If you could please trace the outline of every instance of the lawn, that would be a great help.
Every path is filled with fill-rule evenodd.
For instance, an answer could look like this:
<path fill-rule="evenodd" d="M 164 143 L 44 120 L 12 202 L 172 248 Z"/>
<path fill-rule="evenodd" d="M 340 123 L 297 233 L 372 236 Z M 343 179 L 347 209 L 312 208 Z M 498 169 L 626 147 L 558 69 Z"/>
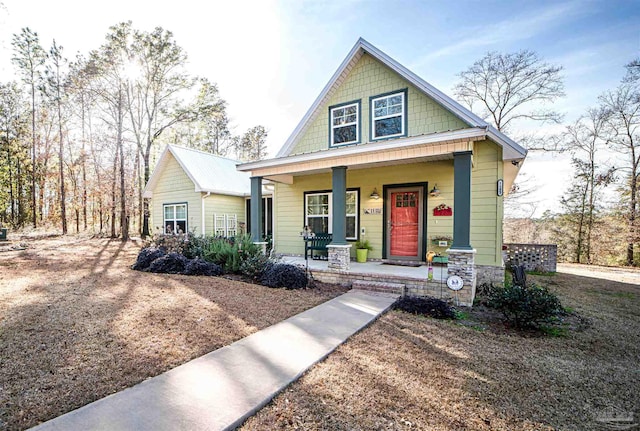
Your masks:
<path fill-rule="evenodd" d="M 640 286 L 576 275 L 559 274 L 549 277 L 528 277 L 540 283 L 548 285 L 576 315 L 571 318 L 573 328 L 557 331 L 555 336 L 515 332 L 496 322 L 486 323 L 485 315 L 479 307 L 468 313 L 464 321 L 442 321 L 392 311 L 344 344 L 245 423 L 241 430 L 480 430 L 595 430 L 616 429 L 613 417 L 632 414 L 637 425 L 640 421 Z M 640 280 L 640 272 L 635 272 L 635 280 Z"/>
<path fill-rule="evenodd" d="M 343 293 L 344 289 L 336 286 L 320 285 L 317 289 L 297 290 L 273 289 L 218 277 L 201 277 L 142 273 L 130 269 L 140 248 L 140 244 L 115 240 L 68 237 L 53 237 L 37 240 L 24 240 L 25 250 L 12 250 L 19 242 L 1 245 L 0 251 L 0 430 L 25 429 L 135 384 L 285 319 Z"/>

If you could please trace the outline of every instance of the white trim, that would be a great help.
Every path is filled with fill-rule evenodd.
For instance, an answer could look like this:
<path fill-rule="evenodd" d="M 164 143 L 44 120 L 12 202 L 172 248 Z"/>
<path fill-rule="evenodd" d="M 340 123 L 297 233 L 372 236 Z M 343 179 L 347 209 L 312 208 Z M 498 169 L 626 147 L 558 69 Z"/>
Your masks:
<path fill-rule="evenodd" d="M 314 218 L 327 218 L 327 233 L 332 233 L 333 221 L 332 191 L 323 192 L 305 193 L 304 206 L 304 211 L 305 225 L 309 225 L 308 221 L 309 217 Z M 308 202 L 307 198 L 311 196 L 321 196 L 323 195 L 327 195 L 328 203 L 327 210 L 327 214 L 321 214 L 309 216 L 308 211 Z M 345 217 L 354 217 L 355 221 L 354 236 L 348 236 L 348 232 L 345 232 L 345 239 L 350 240 L 357 240 L 358 238 L 359 206 L 360 195 L 358 190 L 347 190 L 345 194 L 355 194 L 356 200 L 355 205 L 356 203 L 355 213 L 350 214 L 345 212 Z"/>
<path fill-rule="evenodd" d="M 332 149 L 331 151 L 326 150 L 312 153 L 301 154 L 241 164 L 236 167 L 241 171 L 250 171 L 263 168 L 279 166 L 304 162 L 342 157 L 376 152 L 395 149 L 401 149 L 414 146 L 449 141 L 479 138 L 481 139 L 487 137 L 487 131 L 483 128 L 470 128 L 454 131 L 433 133 L 433 134 L 389 140 L 382 140 L 360 145 L 353 145 L 348 147 Z"/>
<path fill-rule="evenodd" d="M 371 98 L 370 103 L 370 111 L 371 117 L 370 121 L 371 125 L 371 131 L 372 135 L 370 139 L 375 140 L 385 139 L 405 135 L 406 131 L 405 129 L 406 115 L 406 102 L 405 91 L 398 92 Z M 398 113 L 388 114 L 378 117 L 376 117 L 374 105 L 377 100 L 385 99 L 389 99 L 397 96 L 401 96 L 402 101 L 401 103 L 402 111 L 399 116 Z M 375 132 L 376 128 L 376 121 L 400 116 L 401 122 L 401 129 L 399 133 L 389 135 L 377 136 Z M 388 109 L 387 105 L 386 109 Z"/>
<path fill-rule="evenodd" d="M 359 122 L 360 118 L 359 107 L 360 104 L 357 102 L 334 106 L 330 110 L 329 118 L 331 134 L 330 135 L 330 148 L 357 143 L 360 141 L 360 131 Z M 334 125 L 334 112 L 341 109 L 344 110 L 351 107 L 355 107 L 355 121 L 337 125 Z M 354 125 L 356 131 L 354 140 L 345 142 L 335 143 L 335 135 L 334 133 L 336 128 L 341 128 Z M 347 116 L 354 115 L 345 113 L 341 116 L 346 119 Z"/>
<path fill-rule="evenodd" d="M 516 159 L 521 159 L 526 156 L 527 150 L 505 135 L 491 127 L 488 123 L 425 81 L 361 37 L 355 44 L 292 133 L 275 157 L 278 158 L 288 156 L 297 142 L 298 137 L 305 131 L 312 121 L 319 113 L 320 109 L 337 89 L 360 58 L 366 52 L 384 64 L 459 118 L 471 127 L 489 128 L 490 132 L 488 136 L 506 149 L 503 153 L 503 160 Z"/>

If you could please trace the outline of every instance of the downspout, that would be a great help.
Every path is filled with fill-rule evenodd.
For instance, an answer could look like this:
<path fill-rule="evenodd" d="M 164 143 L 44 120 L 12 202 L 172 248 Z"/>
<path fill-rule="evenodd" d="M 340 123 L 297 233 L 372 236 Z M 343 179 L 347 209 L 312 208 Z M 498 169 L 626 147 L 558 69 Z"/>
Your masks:
<path fill-rule="evenodd" d="M 206 220 L 205 213 L 205 199 L 211 195 L 211 192 L 207 192 L 206 195 L 203 195 L 201 200 L 202 204 L 201 213 L 201 219 L 202 225 L 201 223 L 202 229 L 202 237 L 206 236 L 206 228 L 205 224 Z"/>

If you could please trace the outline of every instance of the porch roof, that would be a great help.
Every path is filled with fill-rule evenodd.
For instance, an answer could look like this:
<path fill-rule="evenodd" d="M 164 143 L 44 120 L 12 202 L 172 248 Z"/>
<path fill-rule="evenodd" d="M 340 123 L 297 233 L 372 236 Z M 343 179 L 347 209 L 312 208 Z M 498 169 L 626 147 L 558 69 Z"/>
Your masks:
<path fill-rule="evenodd" d="M 458 130 L 364 144 L 335 149 L 328 151 L 320 151 L 252 162 L 238 165 L 237 170 L 242 171 L 250 171 L 252 176 L 258 176 L 280 182 L 288 183 L 292 176 L 298 174 L 306 174 L 330 171 L 333 166 L 347 166 L 351 168 L 363 168 L 388 165 L 452 159 L 454 152 L 473 150 L 473 142 L 487 139 L 487 130 L 483 128 L 469 128 Z"/>

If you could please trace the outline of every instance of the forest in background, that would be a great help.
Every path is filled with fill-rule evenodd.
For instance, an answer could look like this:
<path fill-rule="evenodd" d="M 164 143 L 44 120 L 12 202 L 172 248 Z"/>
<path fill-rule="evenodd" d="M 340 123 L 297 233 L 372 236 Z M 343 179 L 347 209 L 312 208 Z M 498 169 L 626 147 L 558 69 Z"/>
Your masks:
<path fill-rule="evenodd" d="M 159 27 L 150 32 L 135 29 L 130 21 L 110 27 L 101 47 L 69 59 L 55 40 L 45 49 L 36 32 L 26 28 L 12 38 L 15 81 L 0 83 L 0 222 L 15 229 L 40 228 L 68 233 L 84 231 L 126 239 L 132 234 L 149 235 L 148 203 L 141 194 L 161 149 L 169 142 L 245 161 L 265 158 L 267 129 L 259 124 L 239 135 L 233 134 L 225 100 L 221 98 L 216 84 L 203 77 L 191 76 L 185 68 L 187 55 L 170 32 Z M 536 186 L 521 176 L 506 201 L 504 241 L 522 243 L 558 243 L 560 259 L 573 262 L 639 266 L 640 262 L 638 202 L 640 171 L 640 59 L 629 62 L 618 86 L 602 94 L 592 108 L 572 124 L 563 125 L 563 114 L 553 110 L 553 103 L 564 96 L 562 66 L 547 63 L 534 52 L 524 50 L 506 54 L 489 52 L 460 74 L 453 93 L 459 101 L 531 150 L 570 153 L 575 177 L 567 188 L 554 213 L 546 212 L 542 218 L 509 218 L 516 210 L 528 207 L 527 191 Z M 540 125 L 554 124 L 554 134 L 519 135 L 522 121 Z M 601 198 L 607 191 L 617 197 L 612 204 Z"/>
<path fill-rule="evenodd" d="M 12 44 L 16 80 L 0 84 L 0 222 L 15 229 L 36 228 L 54 229 L 66 233 L 85 231 L 127 239 L 131 233 L 148 235 L 148 201 L 142 198 L 142 192 L 161 149 L 169 142 L 244 161 L 257 160 L 265 157 L 267 130 L 259 124 L 240 135 L 233 135 L 227 111 L 227 102 L 220 97 L 216 84 L 205 78 L 190 75 L 185 68 L 187 54 L 176 42 L 171 32 L 158 27 L 150 32 L 136 30 L 129 21 L 110 27 L 103 44 L 85 55 L 80 53 L 70 60 L 55 40 L 48 49 L 43 46 L 36 32 L 26 28 L 13 36 Z"/>

